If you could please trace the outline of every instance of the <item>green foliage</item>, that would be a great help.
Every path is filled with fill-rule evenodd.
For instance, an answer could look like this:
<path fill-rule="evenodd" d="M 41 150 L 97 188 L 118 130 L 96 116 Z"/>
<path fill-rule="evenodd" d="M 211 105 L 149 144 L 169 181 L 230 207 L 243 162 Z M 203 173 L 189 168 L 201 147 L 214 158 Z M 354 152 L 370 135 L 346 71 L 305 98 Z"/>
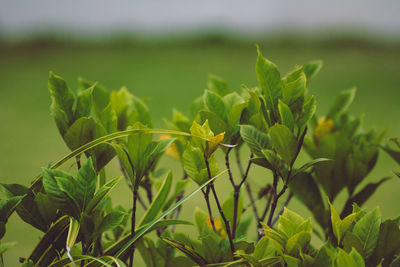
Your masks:
<path fill-rule="evenodd" d="M 356 89 L 344 91 L 334 101 L 325 117 L 316 118 L 316 98 L 307 94 L 309 83 L 321 68 L 322 62 L 314 61 L 297 67 L 283 76 L 277 66 L 263 56 L 257 46 L 256 75 L 259 86 L 250 88 L 243 84 L 239 91 L 232 90 L 222 78 L 210 74 L 205 92 L 194 101 L 188 114 L 173 109 L 172 120 L 165 120 L 168 130 L 153 129 L 153 122 L 145 100 L 135 96 L 125 87 L 109 92 L 99 84 L 79 79 L 77 93 L 73 92 L 62 78 L 50 72 L 49 90 L 52 101 L 50 111 L 63 140 L 71 152 L 60 160 L 42 170 L 29 187 L 17 184 L 0 184 L 0 188 L 5 198 L 0 200 L 0 240 L 5 236 L 8 219 L 15 211 L 23 221 L 42 232 L 40 240 L 21 266 L 64 266 L 79 263 L 83 266 L 132 266 L 137 264 L 134 254 L 139 252 L 146 266 L 351 266 L 396 266 L 400 261 L 400 218 L 382 221 L 379 208 L 367 212 L 360 208 L 389 177 L 366 183 L 365 179 L 375 166 L 380 148 L 384 150 L 399 164 L 400 142 L 393 138 L 390 144 L 381 144 L 385 132 L 379 133 L 362 131 L 362 119 L 350 115 L 349 108 L 355 96 Z M 132 194 L 127 196 L 132 202 L 130 207 L 114 206 L 110 193 L 122 177 L 110 179 L 107 171 L 110 161 L 115 157 Z M 190 207 L 194 212 L 194 223 L 179 218 L 182 204 L 201 191 L 204 197 L 207 213 L 198 207 Z M 304 218 L 287 207 L 293 196 L 299 199 L 310 211 L 321 228 L 313 228 L 312 218 Z M 171 170 L 160 167 L 160 157 L 167 155 L 179 161 L 182 167 L 182 179 L 173 177 Z M 195 226 L 198 234 L 197 239 L 179 231 L 178 225 Z M 72 159 L 76 161 L 77 171 L 57 169 Z M 311 157 L 300 166 L 297 162 L 303 146 Z M 4 265 L 3 254 L 13 243 L 0 243 L 0 266 Z M 260 165 L 268 175 L 255 175 L 251 170 L 253 165 Z M 251 150 L 246 168 L 242 165 L 244 146 Z M 346 190 L 345 202 L 336 205 L 335 201 L 341 190 Z M 253 221 L 256 225 L 257 239 L 251 241 L 249 231 Z M 222 199 L 220 185 L 232 189 L 232 193 Z M 311 240 L 318 236 L 324 244 L 318 248 L 314 247 Z M 219 149 L 223 153 L 226 170 L 221 172 Z M 227 180 L 214 184 L 215 178 L 227 173 Z M 190 194 L 186 191 L 192 180 L 198 185 Z M 231 152 L 236 152 L 236 166 L 231 166 Z M 257 188 L 249 182 L 249 176 L 256 180 Z M 343 207 L 340 213 L 335 206 Z"/>

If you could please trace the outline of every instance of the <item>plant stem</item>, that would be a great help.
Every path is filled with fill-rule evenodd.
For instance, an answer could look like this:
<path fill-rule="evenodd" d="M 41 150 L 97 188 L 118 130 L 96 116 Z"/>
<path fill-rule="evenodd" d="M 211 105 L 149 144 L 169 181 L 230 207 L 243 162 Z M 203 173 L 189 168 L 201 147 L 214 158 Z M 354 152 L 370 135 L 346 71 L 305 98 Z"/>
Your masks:
<path fill-rule="evenodd" d="M 252 162 L 250 161 L 253 156 L 251 153 L 250 158 L 248 165 L 246 169 L 246 172 L 242 175 L 242 179 L 239 185 L 235 185 L 234 188 L 234 210 L 232 226 L 232 237 L 234 240 L 236 233 L 237 221 L 238 211 L 238 207 L 239 195 L 241 187 L 246 180 L 248 176 L 248 175 L 251 165 Z M 229 166 L 229 157 L 226 157 L 228 164 Z"/>
<path fill-rule="evenodd" d="M 235 251 L 230 227 L 229 222 L 226 218 L 223 211 L 219 201 L 218 197 L 216 193 L 215 188 L 213 183 L 210 183 L 210 187 L 212 191 L 220 214 L 222 219 L 224 222 L 230 245 L 230 248 L 233 255 L 234 252 Z M 209 178 L 210 179 L 212 178 L 211 171 L 210 169 L 208 160 L 206 156 L 204 156 L 205 161 Z"/>
<path fill-rule="evenodd" d="M 285 207 L 288 205 L 293 196 L 293 194 L 291 191 L 290 193 L 282 206 L 278 213 L 272 221 L 272 225 L 273 225 L 278 221 L 280 214 L 281 216 L 283 212 Z"/>
<path fill-rule="evenodd" d="M 133 203 L 131 219 L 131 237 L 134 237 L 135 233 L 135 229 L 136 213 L 136 204 L 138 196 L 138 190 L 137 186 L 134 186 L 133 197 Z M 129 263 L 129 267 L 133 267 L 133 263 L 135 248 L 134 244 L 132 244 L 131 249 L 131 251 Z"/>
<path fill-rule="evenodd" d="M 80 170 L 81 166 L 80 156 L 76 156 L 77 169 Z"/>
<path fill-rule="evenodd" d="M 228 237 L 232 254 L 233 254 L 235 250 L 231 233 L 230 225 L 228 220 L 226 218 L 223 211 L 216 193 L 215 188 L 213 183 L 211 183 L 211 189 L 213 193 L 218 209 L 221 216 L 225 224 Z"/>
<path fill-rule="evenodd" d="M 267 225 L 271 227 L 271 223 L 273 216 L 273 214 L 276 208 L 278 198 L 277 195 L 277 186 L 279 177 L 278 176 L 276 172 L 274 170 L 273 177 L 273 186 L 272 190 L 273 200 L 272 204 L 271 209 L 268 220 Z"/>
<path fill-rule="evenodd" d="M 210 187 L 211 186 L 207 185 L 206 190 L 206 192 L 202 191 L 206 202 L 209 216 L 211 225 L 212 225 L 213 231 L 216 232 L 216 229 L 213 217 L 210 203 L 209 198 Z"/>

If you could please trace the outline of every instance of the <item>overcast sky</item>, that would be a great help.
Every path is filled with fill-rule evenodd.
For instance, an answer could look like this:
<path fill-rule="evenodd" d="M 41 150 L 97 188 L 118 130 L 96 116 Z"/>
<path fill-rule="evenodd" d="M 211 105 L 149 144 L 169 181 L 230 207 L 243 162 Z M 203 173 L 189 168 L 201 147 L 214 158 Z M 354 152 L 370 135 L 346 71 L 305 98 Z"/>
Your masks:
<path fill-rule="evenodd" d="M 273 31 L 283 27 L 287 29 L 311 31 L 315 30 L 320 31 L 327 28 L 350 30 L 356 29 L 366 33 L 400 37 L 400 0 L 302 0 L 192 0 L 46 0 L 0 0 L 0 32 L 4 35 L 19 35 L 28 34 L 40 30 L 44 31 L 50 29 L 56 30 L 61 28 L 74 32 L 90 32 L 97 33 L 112 32 L 116 30 L 123 30 L 149 33 L 179 31 L 190 31 L 200 29 L 216 27 L 240 32 L 257 31 Z"/>

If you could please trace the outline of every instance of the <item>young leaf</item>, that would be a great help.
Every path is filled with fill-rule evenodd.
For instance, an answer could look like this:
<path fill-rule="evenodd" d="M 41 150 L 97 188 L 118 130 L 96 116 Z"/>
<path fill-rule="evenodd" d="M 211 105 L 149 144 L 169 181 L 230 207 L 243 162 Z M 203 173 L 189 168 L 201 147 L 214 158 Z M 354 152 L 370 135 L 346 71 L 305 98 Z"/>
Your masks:
<path fill-rule="evenodd" d="M 56 75 L 51 71 L 49 75 L 48 87 L 51 97 L 52 101 L 50 109 L 52 115 L 56 122 L 58 129 L 63 137 L 68 128 L 73 122 L 73 107 L 75 99 L 73 92 L 68 88 L 65 81 L 60 77 Z"/>
<path fill-rule="evenodd" d="M 267 109 L 271 111 L 273 116 L 276 118 L 278 117 L 277 114 L 276 107 L 278 99 L 282 97 L 282 89 L 283 87 L 280 73 L 276 65 L 263 57 L 258 46 L 257 47 L 258 56 L 256 63 L 256 72 L 258 81 L 260 85 L 266 101 Z"/>
<path fill-rule="evenodd" d="M 221 97 L 214 93 L 208 90 L 205 90 L 204 97 L 204 101 L 205 105 L 208 109 L 209 110 L 214 113 L 220 118 L 225 121 L 227 121 L 227 111 L 224 103 Z"/>
<path fill-rule="evenodd" d="M 76 239 L 79 233 L 80 225 L 78 221 L 71 217 L 70 218 L 70 222 L 69 227 L 68 234 L 66 242 L 66 249 L 69 254 L 71 249 L 74 246 Z"/>
<path fill-rule="evenodd" d="M 278 107 L 280 115 L 281 123 L 286 126 L 292 131 L 294 130 L 294 120 L 293 115 L 290 109 L 285 103 L 280 100 L 278 100 Z"/>
<path fill-rule="evenodd" d="M 283 125 L 276 124 L 270 128 L 269 133 L 270 134 L 273 147 L 275 148 L 277 152 L 287 164 L 293 164 L 294 161 L 297 155 L 298 147 L 298 143 L 296 138 L 289 128 Z"/>
<path fill-rule="evenodd" d="M 215 75 L 209 74 L 208 79 L 208 89 L 213 92 L 217 94 L 222 97 L 230 93 L 230 90 L 228 84 L 223 80 L 219 77 Z"/>
<path fill-rule="evenodd" d="M 338 241 L 338 245 L 340 245 L 341 240 L 345 233 L 349 228 L 359 214 L 358 212 L 350 214 L 345 219 L 341 220 L 337 210 L 328 200 L 328 202 L 331 208 L 331 219 L 333 231 Z"/>
<path fill-rule="evenodd" d="M 90 114 L 92 106 L 92 94 L 95 83 L 93 86 L 86 89 L 80 91 L 77 96 L 76 101 L 76 105 L 74 114 L 74 118 L 76 119 L 82 117 L 86 117 L 90 116 Z"/>
<path fill-rule="evenodd" d="M 307 78 L 307 85 L 314 76 L 319 72 L 322 67 L 322 61 L 313 61 L 309 62 L 303 66 L 303 70 Z"/>
<path fill-rule="evenodd" d="M 361 218 L 355 225 L 352 232 L 356 236 L 360 239 L 363 245 L 363 249 L 365 252 L 367 258 L 372 254 L 376 246 L 379 237 L 381 218 L 379 207 L 374 209 Z"/>
<path fill-rule="evenodd" d="M 304 104 L 302 109 L 302 113 L 299 119 L 297 125 L 298 123 L 299 128 L 304 129 L 305 125 L 306 127 L 308 123 L 314 115 L 316 111 L 316 101 L 314 96 L 312 96 L 306 100 Z"/>

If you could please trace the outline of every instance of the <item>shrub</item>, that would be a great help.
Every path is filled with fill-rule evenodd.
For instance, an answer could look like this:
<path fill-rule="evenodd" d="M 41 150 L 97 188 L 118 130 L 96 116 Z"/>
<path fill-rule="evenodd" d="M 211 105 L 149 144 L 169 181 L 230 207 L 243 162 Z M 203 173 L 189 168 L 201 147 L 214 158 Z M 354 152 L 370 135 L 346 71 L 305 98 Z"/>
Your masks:
<path fill-rule="evenodd" d="M 400 141 L 392 138 L 392 144 L 382 144 L 384 132 L 364 131 L 361 126 L 362 119 L 351 116 L 348 109 L 356 94 L 355 88 L 339 93 L 325 117 L 316 117 L 316 97 L 307 95 L 307 86 L 321 68 L 321 62 L 315 61 L 296 68 L 282 78 L 276 65 L 263 57 L 258 49 L 256 70 L 259 86 L 252 88 L 243 85 L 240 92 L 232 91 L 222 79 L 211 75 L 203 96 L 195 100 L 188 115 L 174 109 L 171 121 L 165 121 L 168 129 L 154 129 L 151 116 L 145 101 L 133 95 L 125 88 L 110 93 L 99 84 L 80 79 L 76 96 L 61 77 L 50 72 L 51 114 L 64 141 L 72 153 L 43 169 L 40 175 L 34 179 L 29 187 L 18 184 L 0 184 L 5 198 L 0 201 L 0 239 L 5 235 L 7 219 L 15 211 L 23 221 L 43 232 L 43 236 L 28 257 L 21 259 L 23 266 L 66 266 L 73 262 L 85 266 L 133 266 L 135 252 L 141 254 L 146 266 L 398 266 L 400 262 L 400 217 L 383 221 L 378 207 L 368 212 L 360 208 L 389 176 L 360 188 L 361 183 L 375 166 L 380 150 L 384 150 L 400 164 Z M 113 158 L 117 158 L 124 178 L 132 193 L 132 207 L 113 206 L 109 193 L 121 179 L 106 176 L 106 167 Z M 179 218 L 181 205 L 199 191 L 203 194 L 205 206 L 194 209 L 194 221 L 199 238 L 195 240 L 175 229 L 175 225 L 193 223 Z M 180 161 L 184 175 L 181 179 L 173 179 L 172 172 L 159 167 L 159 159 L 165 154 Z M 312 212 L 315 221 L 321 226 L 322 232 L 312 226 L 312 218 L 304 218 L 286 207 L 294 196 Z M 269 176 L 257 177 L 260 188 L 251 188 L 248 179 L 253 165 L 260 165 Z M 221 189 L 217 189 L 213 182 L 224 173 L 232 193 L 222 202 Z M 331 204 L 342 190 L 347 190 L 347 198 L 340 212 Z M 312 160 L 299 167 L 296 162 L 303 147 Z M 70 160 L 75 160 L 77 173 L 70 173 L 58 169 Z M 258 238 L 251 240 L 249 232 L 253 217 L 257 229 L 252 229 Z M 319 238 L 324 244 L 317 249 L 310 242 L 312 238 Z M 221 169 L 216 150 L 223 152 L 225 166 Z M 231 168 L 231 155 L 235 153 L 238 174 Z M 188 194 L 187 188 L 192 180 L 199 186 Z M 13 244 L 1 243 L 0 256 Z M 145 211 L 139 220 L 136 205 L 141 205 Z M 243 216 L 246 210 L 251 210 L 253 216 Z M 245 146 L 250 150 L 250 155 L 243 164 L 247 154 Z M 147 234 L 156 231 L 157 239 Z M 218 214 L 211 208 L 215 203 Z"/>

